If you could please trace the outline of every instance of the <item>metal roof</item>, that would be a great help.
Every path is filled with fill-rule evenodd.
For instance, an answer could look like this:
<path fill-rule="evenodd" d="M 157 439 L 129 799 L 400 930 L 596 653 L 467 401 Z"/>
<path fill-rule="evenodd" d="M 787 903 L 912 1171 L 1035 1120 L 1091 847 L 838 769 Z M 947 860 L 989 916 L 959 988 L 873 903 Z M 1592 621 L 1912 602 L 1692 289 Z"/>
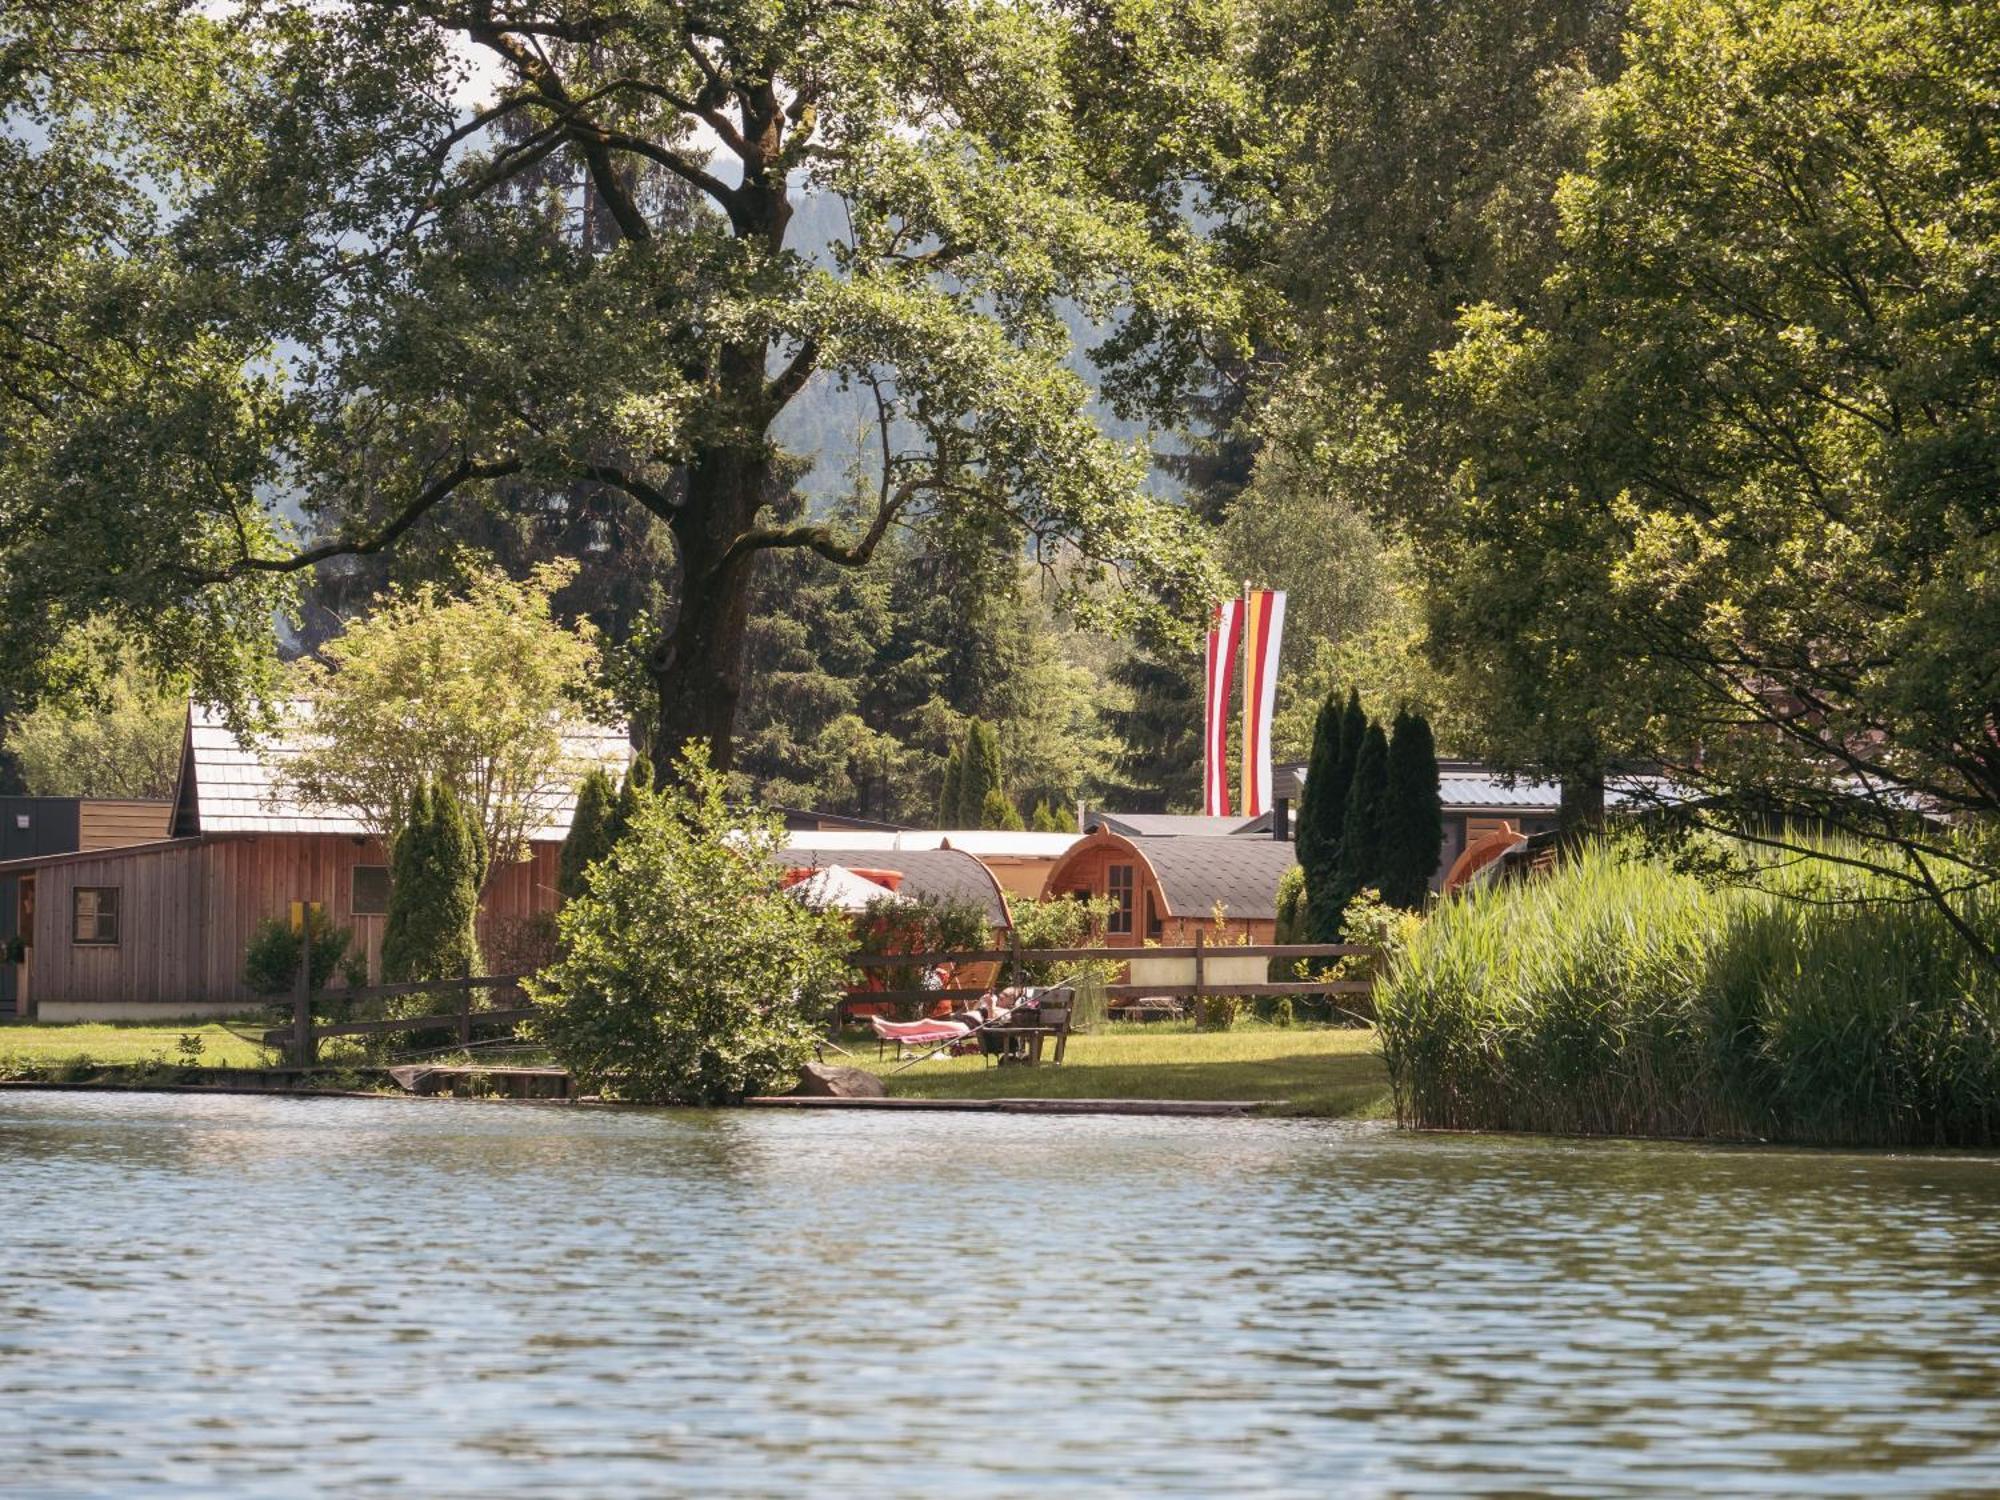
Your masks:
<path fill-rule="evenodd" d="M 1170 814 L 1117 814 L 1091 810 L 1086 816 L 1086 824 L 1092 831 L 1101 828 L 1131 837 L 1157 838 L 1175 837 L 1224 836 L 1269 829 L 1268 814 L 1257 818 Z"/>
<path fill-rule="evenodd" d="M 1560 804 L 1561 784 L 1556 780 L 1527 776 L 1509 776 L 1474 762 L 1441 762 L 1439 780 L 1441 802 L 1446 812 L 1495 811 L 1536 813 L 1554 816 Z M 1654 806 L 1679 800 L 1685 795 L 1658 776 L 1612 774 L 1606 781 L 1606 807 Z M 1305 764 L 1280 768 L 1273 779 L 1287 782 L 1302 793 L 1307 771 Z"/>
<path fill-rule="evenodd" d="M 947 848 L 889 850 L 866 846 L 835 847 L 815 841 L 811 846 L 787 845 L 773 850 L 773 858 L 787 866 L 819 868 L 838 864 L 862 872 L 872 869 L 891 869 L 903 873 L 902 895 L 967 900 L 983 906 L 990 924 L 998 928 L 1012 925 L 1001 887 L 986 866 L 969 853 Z"/>
<path fill-rule="evenodd" d="M 304 803 L 284 785 L 284 768 L 300 753 L 305 734 L 303 705 L 294 703 L 280 710 L 286 726 L 277 733 L 246 742 L 231 730 L 216 711 L 192 704 L 186 728 L 180 786 L 176 794 L 175 833 L 182 835 L 234 832 L 359 835 L 371 832 L 358 810 Z M 563 739 L 565 752 L 579 761 L 598 763 L 613 775 L 622 774 L 631 754 L 625 728 L 578 725 L 566 726 Z M 566 836 L 575 805 L 575 785 L 569 784 L 539 800 L 540 822 L 531 825 L 529 836 L 533 841 L 558 841 Z"/>

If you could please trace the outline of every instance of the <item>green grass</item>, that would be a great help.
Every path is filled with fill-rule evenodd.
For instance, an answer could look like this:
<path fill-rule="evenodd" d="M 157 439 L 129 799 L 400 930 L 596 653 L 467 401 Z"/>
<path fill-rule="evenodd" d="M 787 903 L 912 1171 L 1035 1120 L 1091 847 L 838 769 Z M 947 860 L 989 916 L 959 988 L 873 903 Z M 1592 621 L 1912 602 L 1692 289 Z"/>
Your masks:
<path fill-rule="evenodd" d="M 142 1022 L 43 1024 L 0 1022 L 0 1078 L 88 1063 L 109 1066 L 126 1066 L 164 1060 L 175 1066 L 187 1061 L 179 1051 L 179 1039 L 188 1033 L 199 1037 L 203 1045 L 197 1064 L 212 1067 L 252 1067 L 266 1065 L 272 1060 L 266 1050 L 214 1022 L 190 1022 L 176 1026 Z M 253 1029 L 249 1024 L 237 1023 L 243 1031 Z"/>
<path fill-rule="evenodd" d="M 1254 1100 L 1285 1107 L 1287 1113 L 1346 1118 L 1380 1118 L 1391 1112 L 1388 1079 L 1372 1030 L 1308 1026 L 1280 1027 L 1244 1021 L 1228 1032 L 1199 1032 L 1187 1023 L 1114 1024 L 1070 1039 L 1063 1066 L 999 1067 L 978 1056 L 931 1060 L 897 1073 L 893 1058 L 876 1059 L 873 1042 L 846 1041 L 855 1063 L 884 1076 L 892 1097 L 974 1099 L 1023 1097 L 1056 1099 L 1101 1098 L 1192 1100 Z"/>

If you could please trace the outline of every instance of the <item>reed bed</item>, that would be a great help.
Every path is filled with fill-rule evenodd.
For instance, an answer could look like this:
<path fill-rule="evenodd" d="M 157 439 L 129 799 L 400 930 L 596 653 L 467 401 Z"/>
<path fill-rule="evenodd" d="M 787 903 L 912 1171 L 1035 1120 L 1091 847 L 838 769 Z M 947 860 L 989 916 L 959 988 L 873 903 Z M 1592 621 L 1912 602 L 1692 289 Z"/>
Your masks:
<path fill-rule="evenodd" d="M 1934 908 L 1906 900 L 1907 886 L 1821 858 L 1767 863 L 1752 886 L 1718 886 L 1597 845 L 1541 879 L 1477 892 L 1439 908 L 1378 985 L 1375 1000 L 1399 1118 L 1419 1127 L 1898 1145 L 2000 1144 L 2000 983 Z M 2000 899 L 1988 893 L 1965 908 L 1974 925 L 2000 941 Z"/>

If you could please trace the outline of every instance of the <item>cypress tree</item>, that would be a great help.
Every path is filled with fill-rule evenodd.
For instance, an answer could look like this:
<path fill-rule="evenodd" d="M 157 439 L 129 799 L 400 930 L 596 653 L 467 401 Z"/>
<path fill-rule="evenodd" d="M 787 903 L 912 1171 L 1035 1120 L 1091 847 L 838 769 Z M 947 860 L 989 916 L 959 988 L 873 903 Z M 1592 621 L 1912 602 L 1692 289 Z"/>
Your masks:
<path fill-rule="evenodd" d="M 1420 910 L 1427 896 L 1429 879 L 1435 872 L 1443 844 L 1443 822 L 1434 739 L 1427 721 L 1420 715 L 1399 713 L 1388 749 L 1382 842 L 1383 852 L 1380 887 L 1384 902 L 1408 910 Z"/>
<path fill-rule="evenodd" d="M 1017 809 L 1001 789 L 995 787 L 987 793 L 981 812 L 980 827 L 987 829 L 1021 831 L 1025 826 Z"/>
<path fill-rule="evenodd" d="M 477 842 L 455 797 L 446 789 L 424 787 L 413 801 L 411 820 L 398 837 L 393 858 L 392 886 L 383 939 L 382 964 L 385 979 L 394 982 L 463 977 L 477 972 L 479 963 L 476 934 L 482 868 Z"/>
<path fill-rule="evenodd" d="M 1384 851 L 1383 838 L 1387 788 L 1388 741 L 1378 721 L 1367 726 L 1355 763 L 1341 839 L 1341 857 L 1336 887 L 1341 909 L 1363 888 L 1379 885 L 1383 877 Z M 1333 913 L 1337 925 L 1339 913 Z"/>
<path fill-rule="evenodd" d="M 608 822 L 616 795 L 612 781 L 601 768 L 593 768 L 580 782 L 571 826 L 560 851 L 557 885 L 561 898 L 567 902 L 583 891 L 588 868 L 605 856 L 612 846 Z"/>
<path fill-rule="evenodd" d="M 643 799 L 651 793 L 653 774 L 652 764 L 645 755 L 634 756 L 607 819 L 607 850 L 621 839 L 636 817 Z"/>
<path fill-rule="evenodd" d="M 1001 759 L 997 736 L 991 725 L 976 717 L 969 724 L 964 745 L 962 767 L 963 779 L 957 826 L 971 828 L 982 827 L 988 793 L 1003 788 Z"/>
<path fill-rule="evenodd" d="M 963 755 L 960 747 L 954 746 L 946 756 L 939 796 L 937 822 L 940 829 L 949 829 L 960 826 L 958 821 L 962 802 L 963 784 Z"/>
<path fill-rule="evenodd" d="M 1037 803 L 1031 823 L 1032 828 L 1037 832 L 1066 833 L 1073 831 L 1072 825 L 1059 813 L 1048 799 L 1044 798 Z"/>
<path fill-rule="evenodd" d="M 1346 812 L 1352 782 L 1369 725 L 1357 691 L 1351 688 L 1343 712 L 1339 755 L 1333 772 L 1337 811 L 1333 815 L 1334 840 L 1337 844 L 1344 835 Z"/>
<path fill-rule="evenodd" d="M 1324 869 L 1329 875 L 1338 853 L 1338 813 L 1344 810 L 1344 796 L 1336 797 L 1336 764 L 1340 757 L 1342 724 L 1341 703 L 1337 691 L 1330 692 L 1318 712 L 1298 818 L 1296 839 L 1298 860 L 1310 877 Z"/>

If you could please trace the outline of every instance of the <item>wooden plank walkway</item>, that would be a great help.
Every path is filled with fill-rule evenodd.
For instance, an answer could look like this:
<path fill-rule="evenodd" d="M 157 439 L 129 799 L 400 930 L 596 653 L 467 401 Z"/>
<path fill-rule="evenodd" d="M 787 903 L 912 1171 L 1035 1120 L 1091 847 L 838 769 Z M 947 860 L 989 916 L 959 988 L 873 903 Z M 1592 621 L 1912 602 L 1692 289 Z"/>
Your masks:
<path fill-rule="evenodd" d="M 1285 1101 L 997 1098 L 989 1099 L 883 1098 L 852 1098 L 784 1095 L 751 1097 L 744 1102 L 748 1107 L 794 1109 L 830 1109 L 1168 1116 L 1207 1117 L 1247 1116 L 1281 1104 Z"/>

